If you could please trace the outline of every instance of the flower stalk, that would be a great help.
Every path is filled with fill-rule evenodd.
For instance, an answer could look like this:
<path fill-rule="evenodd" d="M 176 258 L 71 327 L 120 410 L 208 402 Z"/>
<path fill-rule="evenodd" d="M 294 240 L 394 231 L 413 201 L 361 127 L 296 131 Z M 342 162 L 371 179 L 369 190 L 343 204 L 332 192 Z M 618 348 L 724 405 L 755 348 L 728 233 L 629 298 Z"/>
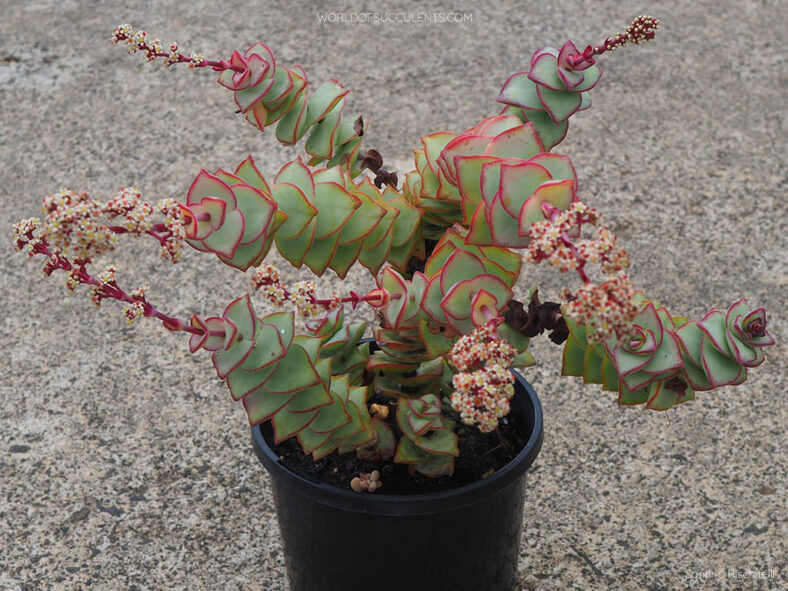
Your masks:
<path fill-rule="evenodd" d="M 140 287 L 127 294 L 116 282 L 114 266 L 110 266 L 97 277 L 90 274 L 87 269 L 88 260 L 76 258 L 73 263 L 63 256 L 52 251 L 47 240 L 33 237 L 32 231 L 28 230 L 21 237 L 17 237 L 16 244 L 18 250 L 26 248 L 31 256 L 38 254 L 44 255 L 49 259 L 42 269 L 47 277 L 57 270 L 67 271 L 67 293 L 73 293 L 76 287 L 81 284 L 92 286 L 91 299 L 98 308 L 104 299 L 111 298 L 125 303 L 124 314 L 130 323 L 139 316 L 158 318 L 168 330 L 185 332 L 193 334 L 202 334 L 202 330 L 190 326 L 182 320 L 163 313 L 148 301 L 145 295 L 146 288 Z"/>
<path fill-rule="evenodd" d="M 633 20 L 623 34 L 618 32 L 611 37 L 606 38 L 600 46 L 587 46 L 582 53 L 569 54 L 566 58 L 566 63 L 570 69 L 581 70 L 587 68 L 595 63 L 594 57 L 601 55 L 608 51 L 612 51 L 629 43 L 637 45 L 643 42 L 652 41 L 655 37 L 656 31 L 659 27 L 659 20 L 649 15 L 640 15 Z"/>
<path fill-rule="evenodd" d="M 187 55 L 178 52 L 178 42 L 172 42 L 165 50 L 158 38 L 151 37 L 143 30 L 133 31 L 130 24 L 121 24 L 114 30 L 111 41 L 114 46 L 122 42 L 128 45 L 128 53 L 144 52 L 146 61 L 153 61 L 157 58 L 164 58 L 164 62 L 167 67 L 177 63 L 187 63 L 190 69 L 208 67 L 216 71 L 231 70 L 237 72 L 242 72 L 244 68 L 232 64 L 226 60 L 217 61 L 205 59 L 201 54 L 191 53 Z"/>

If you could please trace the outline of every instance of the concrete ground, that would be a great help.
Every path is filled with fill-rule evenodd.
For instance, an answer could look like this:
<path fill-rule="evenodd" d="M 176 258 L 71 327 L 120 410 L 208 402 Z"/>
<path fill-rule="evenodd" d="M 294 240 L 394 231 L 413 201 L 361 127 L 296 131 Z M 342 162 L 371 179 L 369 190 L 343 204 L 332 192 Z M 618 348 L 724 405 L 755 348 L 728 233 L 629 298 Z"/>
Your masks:
<path fill-rule="evenodd" d="M 461 131 L 498 110 L 495 98 L 508 74 L 525 68 L 534 49 L 571 38 L 580 46 L 600 42 L 645 9 L 642 2 L 623 0 L 476 3 L 465 23 L 319 23 L 318 14 L 423 11 L 418 3 L 328 3 L 228 1 L 140 2 L 69 0 L 0 0 L 0 197 L 4 220 L 1 242 L 0 350 L 5 352 L 0 388 L 0 590 L 288 589 L 268 478 L 252 453 L 243 408 L 232 402 L 205 354 L 189 355 L 185 339 L 149 322 L 129 328 L 111 303 L 97 313 L 85 295 L 66 298 L 59 278 L 43 279 L 39 264 L 10 248 L 11 223 L 37 213 L 41 197 L 65 185 L 107 199 L 122 185 L 137 185 L 151 202 L 168 195 L 181 199 L 199 168 L 233 167 L 250 153 L 269 176 L 300 150 L 277 145 L 271 132 L 261 135 L 234 114 L 231 96 L 206 72 L 159 68 L 108 44 L 112 29 L 123 21 L 218 60 L 262 38 L 284 64 L 302 64 L 315 82 L 335 76 L 353 91 L 348 109 L 370 116 L 366 142 L 403 173 L 422 134 L 439 130 Z M 541 365 L 526 372 L 545 405 L 545 445 L 529 478 L 519 567 L 523 590 L 788 589 L 788 413 L 785 363 L 788 358 L 785 47 L 788 7 L 783 0 L 653 2 L 662 26 L 655 43 L 605 56 L 593 108 L 572 118 L 568 139 L 555 151 L 571 155 L 580 177 L 580 198 L 601 209 L 632 255 L 634 280 L 676 313 L 699 317 L 710 305 L 727 306 L 741 296 L 767 308 L 776 345 L 744 386 L 699 394 L 695 401 L 665 414 L 616 407 L 615 396 L 558 376 L 559 349 L 541 341 L 533 346 Z M 123 285 L 150 284 L 150 299 L 174 315 L 215 314 L 247 288 L 244 277 L 193 251 L 180 266 L 168 267 L 149 242 L 128 240 L 115 256 Z M 536 280 L 554 298 L 562 281 L 537 268 L 521 277 L 521 293 Z M 342 289 L 370 287 L 370 278 L 358 271 Z M 446 14 L 449 2 L 433 2 L 429 9 Z"/>

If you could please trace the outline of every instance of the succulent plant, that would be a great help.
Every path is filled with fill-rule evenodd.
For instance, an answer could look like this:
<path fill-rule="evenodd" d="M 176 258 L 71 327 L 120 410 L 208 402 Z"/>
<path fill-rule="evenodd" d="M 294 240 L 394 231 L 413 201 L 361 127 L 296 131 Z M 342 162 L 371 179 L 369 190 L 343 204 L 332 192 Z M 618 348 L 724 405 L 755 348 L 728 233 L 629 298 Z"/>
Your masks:
<path fill-rule="evenodd" d="M 666 410 L 674 405 L 694 399 L 695 392 L 743 383 L 747 376 L 747 368 L 759 366 L 765 359 L 762 348 L 775 343 L 766 329 L 764 309 L 752 310 L 745 300 L 738 300 L 725 312 L 713 308 L 701 321 L 689 321 L 685 318 L 672 318 L 665 308 L 652 302 L 641 302 L 639 313 L 635 320 L 633 336 L 620 340 L 610 339 L 603 344 L 588 342 L 585 328 L 569 322 L 570 334 L 563 351 L 563 375 L 582 376 L 585 382 L 602 384 L 604 389 L 619 391 L 619 404 L 632 405 L 645 403 L 649 409 Z"/>
<path fill-rule="evenodd" d="M 308 266 L 318 276 L 330 268 L 343 278 L 357 259 L 375 274 L 385 261 L 402 270 L 418 247 L 420 211 L 389 187 L 379 191 L 367 178 L 355 183 L 346 170 L 338 167 L 312 170 L 299 158 L 284 165 L 270 186 L 249 156 L 231 173 L 221 170 L 213 174 L 203 170 L 194 181 L 181 208 L 185 219 L 187 242 L 196 249 L 214 253 L 224 262 L 241 270 L 260 265 L 273 244 L 294 267 Z"/>
<path fill-rule="evenodd" d="M 299 66 L 288 68 L 278 66 L 271 50 L 261 42 L 257 42 L 242 53 L 235 51 L 230 59 L 219 62 L 220 72 L 218 83 L 234 93 L 234 100 L 247 120 L 261 131 L 277 122 L 276 136 L 284 144 L 296 144 L 304 135 L 309 134 L 304 150 L 312 157 L 308 163 L 312 166 L 327 161 L 328 168 L 346 162 L 355 173 L 360 172 L 360 165 L 356 159 L 364 129 L 361 116 L 351 120 L 341 120 L 345 97 L 349 92 L 339 81 L 331 80 L 324 83 L 310 95 L 309 82 L 305 71 Z"/>
<path fill-rule="evenodd" d="M 572 42 L 534 52 L 529 70 L 510 75 L 498 97 L 505 109 L 460 133 L 441 132 L 425 135 L 400 189 L 395 172 L 385 171 L 378 151 L 359 152 L 364 119 L 340 119 L 348 90 L 332 79 L 310 94 L 305 70 L 277 65 L 271 50 L 260 42 L 219 62 L 180 53 L 176 42 L 165 51 L 159 41 L 124 24 L 113 37 L 152 60 L 215 70 L 246 119 L 260 130 L 275 123 L 277 139 L 291 145 L 305 137 L 306 163 L 300 157 L 283 165 L 269 183 L 249 156 L 232 171 L 200 171 L 181 202 L 145 203 L 137 190 L 124 188 L 106 204 L 66 189 L 44 198 L 44 222 L 32 217 L 15 225 L 15 247 L 46 257 L 44 272 L 65 271 L 68 292 L 86 284 L 97 306 L 107 299 L 123 301 L 126 318 L 155 317 L 169 330 L 188 333 L 190 351 L 206 350 L 234 400 L 242 402 L 252 426 L 270 420 L 276 443 L 295 436 L 304 452 L 317 460 L 333 453 L 354 453 L 366 460 L 398 462 L 428 477 L 451 474 L 459 451 L 457 431 L 462 424 L 490 433 L 507 412 L 513 391 L 511 369 L 531 366 L 530 339 L 546 331 L 554 343 L 563 344 L 563 373 L 617 392 L 619 403 L 664 410 L 693 398 L 696 391 L 741 383 L 764 358 L 762 348 L 774 342 L 767 332 L 765 312 L 739 300 L 726 311 L 713 309 L 698 322 L 675 316 L 636 289 L 625 272 L 630 259 L 597 211 L 578 199 L 576 172 L 568 157 L 549 152 L 566 134 L 569 116 L 591 105 L 587 95 L 602 75 L 594 58 L 621 45 L 652 39 L 657 20 L 640 16 L 625 33 L 581 52 Z M 154 237 L 168 260 L 177 261 L 184 244 L 215 255 L 224 263 L 243 272 L 253 267 L 252 288 L 271 304 L 296 308 L 257 316 L 249 293 L 232 301 L 219 316 L 194 316 L 187 322 L 165 314 L 148 301 L 145 287 L 126 292 L 119 286 L 114 266 L 94 275 L 88 268 L 98 256 L 114 250 L 121 234 Z M 293 267 L 307 266 L 317 277 L 331 269 L 342 279 L 357 261 L 373 274 L 376 285 L 366 293 L 319 295 L 312 280 L 286 285 L 277 270 L 264 260 L 273 246 Z M 533 286 L 526 306 L 514 298 L 523 260 L 577 272 L 583 287 L 562 292 L 563 303 L 540 302 Z M 365 322 L 346 322 L 344 306 L 372 305 L 380 321 L 373 331 L 376 346 L 364 341 Z M 371 471 L 347 483 L 353 490 L 371 492 L 385 485 L 385 476 Z M 600 271 L 604 281 L 591 280 Z"/>
<path fill-rule="evenodd" d="M 756 367 L 764 361 L 763 347 L 774 344 L 774 340 L 767 331 L 765 312 L 763 308 L 753 310 L 743 298 L 731 305 L 727 311 L 712 309 L 701 321 L 690 321 L 683 324 L 677 329 L 676 333 L 681 342 L 687 382 L 696 390 L 707 390 L 726 385 L 734 385 L 742 383 L 747 378 L 747 368 Z"/>
<path fill-rule="evenodd" d="M 505 104 L 504 113 L 517 115 L 524 121 L 533 123 L 547 151 L 563 140 L 568 130 L 568 120 L 574 113 L 591 107 L 591 100 L 587 93 L 597 85 L 602 72 L 593 57 L 631 42 L 635 44 L 653 39 L 659 24 L 658 20 L 648 16 L 641 16 L 636 18 L 623 35 L 617 34 L 612 38 L 607 38 L 602 45 L 593 48 L 589 46 L 581 53 L 572 41 L 566 41 L 560 50 L 550 47 L 543 48 L 533 54 L 529 70 L 513 74 L 505 83 L 498 98 L 499 102 Z"/>

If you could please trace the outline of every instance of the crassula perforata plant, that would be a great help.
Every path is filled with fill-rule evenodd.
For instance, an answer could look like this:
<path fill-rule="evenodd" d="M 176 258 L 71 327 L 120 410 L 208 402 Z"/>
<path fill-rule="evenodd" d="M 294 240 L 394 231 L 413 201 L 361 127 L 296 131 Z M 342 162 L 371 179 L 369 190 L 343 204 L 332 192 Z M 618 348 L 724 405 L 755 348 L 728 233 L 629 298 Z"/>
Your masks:
<path fill-rule="evenodd" d="M 355 453 L 364 459 L 391 460 L 427 476 L 451 474 L 458 452 L 458 428 L 464 424 L 490 433 L 508 412 L 514 389 L 511 369 L 533 365 L 528 341 L 545 331 L 563 350 L 563 373 L 618 393 L 618 403 L 663 410 L 694 398 L 695 392 L 744 382 L 748 369 L 764 361 L 762 347 L 774 343 L 767 331 L 765 313 L 740 300 L 725 308 L 713 308 L 699 321 L 677 316 L 633 286 L 628 275 L 629 257 L 598 211 L 578 197 L 577 176 L 569 158 L 552 151 L 567 134 L 569 117 L 591 105 L 589 95 L 602 73 L 595 59 L 619 46 L 652 39 L 659 23 L 651 17 L 638 17 L 627 31 L 581 51 L 572 42 L 536 51 L 525 70 L 509 76 L 498 97 L 498 112 L 461 133 L 439 132 L 423 136 L 413 169 L 401 176 L 385 169 L 379 153 L 361 148 L 365 127 L 362 116 L 342 117 L 348 90 L 334 79 L 314 88 L 301 66 L 283 67 L 261 41 L 220 61 L 184 53 L 124 24 L 116 29 L 112 39 L 151 60 L 218 72 L 218 82 L 232 93 L 237 110 L 250 124 L 290 145 L 304 139 L 305 154 L 266 177 L 250 156 L 229 170 L 200 171 L 182 197 L 149 205 L 135 188 L 125 188 L 107 202 L 65 189 L 44 198 L 42 219 L 30 218 L 15 225 L 15 247 L 45 257 L 44 274 L 65 271 L 67 292 L 86 286 L 96 306 L 108 298 L 121 301 L 126 318 L 155 317 L 169 330 L 188 333 L 190 351 L 208 350 L 217 373 L 246 410 L 251 425 L 270 420 L 277 442 L 296 436 L 304 452 L 317 460 L 333 453 Z M 180 319 L 166 314 L 148 300 L 147 287 L 125 290 L 113 265 L 92 272 L 94 261 L 115 249 L 122 234 L 154 237 L 166 258 L 176 263 L 187 244 L 249 275 L 251 291 L 234 300 L 217 316 Z M 287 284 L 265 258 L 273 248 L 296 268 L 306 267 L 318 277 L 330 270 L 342 279 L 356 262 L 369 270 L 376 283 L 365 293 L 321 293 L 313 279 Z M 528 264 L 548 263 L 570 278 L 559 303 L 541 302 L 532 286 L 524 303 L 514 299 L 514 289 Z M 380 321 L 371 332 L 379 348 L 371 353 L 364 322 L 346 322 L 345 311 L 360 305 L 373 306 Z M 365 474 L 347 485 L 367 493 L 385 487 L 381 474 Z M 254 310 L 252 295 L 280 309 L 262 316 Z"/>

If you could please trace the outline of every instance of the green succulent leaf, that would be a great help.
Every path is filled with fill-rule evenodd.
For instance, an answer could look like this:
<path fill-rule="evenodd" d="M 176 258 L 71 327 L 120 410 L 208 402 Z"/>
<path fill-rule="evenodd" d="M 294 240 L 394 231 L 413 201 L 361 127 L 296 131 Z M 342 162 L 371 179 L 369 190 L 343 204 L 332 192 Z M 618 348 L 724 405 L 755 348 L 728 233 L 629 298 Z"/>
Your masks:
<path fill-rule="evenodd" d="M 570 334 L 565 343 L 562 358 L 562 375 L 567 376 L 573 376 L 580 377 L 584 376 L 585 368 L 585 349 L 579 344 L 574 336 Z"/>
<path fill-rule="evenodd" d="M 259 389 L 271 375 L 275 369 L 275 364 L 262 369 L 253 371 L 247 371 L 240 369 L 232 372 L 225 378 L 233 399 L 237 401 Z M 253 425 L 258 423 L 252 422 Z M 258 422 L 264 419 L 259 419 Z"/>
<path fill-rule="evenodd" d="M 534 110 L 541 110 L 544 109 L 537 93 L 537 85 L 528 76 L 527 72 L 520 72 L 513 75 L 506 81 L 498 98 L 498 102 Z"/>
<path fill-rule="evenodd" d="M 329 159 L 333 156 L 335 137 L 339 124 L 341 115 L 344 105 L 344 101 L 340 100 L 336 107 L 317 123 L 313 127 L 307 140 L 305 146 L 305 151 L 314 157 L 318 162 Z"/>
<path fill-rule="evenodd" d="M 395 436 L 392 430 L 384 421 L 377 417 L 372 417 L 371 424 L 375 438 L 375 442 L 371 445 L 358 449 L 358 454 L 361 459 L 372 461 L 385 461 L 390 459 L 395 455 L 397 444 Z"/>
<path fill-rule="evenodd" d="M 641 388 L 634 391 L 629 391 L 622 384 L 620 391 L 618 402 L 621 405 L 637 405 L 646 403 L 650 397 L 650 392 L 648 387 Z"/>
<path fill-rule="evenodd" d="M 254 426 L 268 419 L 275 418 L 280 415 L 287 415 L 290 413 L 284 412 L 279 412 L 287 405 L 293 397 L 293 394 L 275 394 L 268 392 L 263 389 L 258 389 L 244 397 L 242 401 L 246 410 L 250 425 Z M 296 424 L 300 419 L 297 415 L 291 424 Z M 290 429 L 292 425 L 288 424 L 287 426 L 280 426 L 280 428 Z M 279 419 L 280 422 L 287 422 L 286 419 Z"/>
<path fill-rule="evenodd" d="M 254 339 L 254 346 L 250 354 L 242 366 L 242 369 L 246 371 L 256 371 L 264 368 L 284 357 L 286 353 L 286 349 L 282 340 L 282 336 L 279 330 L 275 325 L 263 323 L 259 326 Z"/>
<path fill-rule="evenodd" d="M 543 111 L 525 111 L 521 109 L 519 115 L 527 122 L 533 123 L 538 133 L 545 150 L 549 150 L 562 141 L 566 135 L 568 130 L 568 121 L 564 121 L 560 123 L 555 123 L 547 112 Z"/>
<path fill-rule="evenodd" d="M 327 116 L 329 112 L 335 108 L 340 102 L 344 96 L 348 94 L 349 90 L 344 88 L 341 83 L 335 80 L 329 80 L 321 85 L 314 93 L 309 101 L 306 121 L 306 125 L 310 126 Z"/>
<path fill-rule="evenodd" d="M 280 360 L 275 371 L 265 384 L 267 390 L 276 393 L 294 392 L 315 385 L 321 381 L 310 358 L 306 351 L 300 346 L 293 344 L 289 348 L 285 357 Z"/>
<path fill-rule="evenodd" d="M 566 87 L 558 74 L 558 66 L 557 57 L 551 53 L 545 52 L 538 56 L 532 64 L 532 68 L 528 75 L 529 78 L 537 84 L 537 89 L 546 88 L 558 91 L 567 91 Z"/>
<path fill-rule="evenodd" d="M 343 187 L 336 183 L 328 182 L 315 184 L 315 205 L 318 211 L 316 231 L 315 235 L 316 239 L 324 239 L 340 230 L 351 217 L 361 204 L 361 200 L 352 194 L 347 192 Z"/>
<path fill-rule="evenodd" d="M 543 86 L 537 86 L 537 92 L 542 103 L 546 111 L 553 121 L 557 125 L 567 121 L 569 117 L 580 109 L 582 101 L 581 93 L 552 90 Z"/>

